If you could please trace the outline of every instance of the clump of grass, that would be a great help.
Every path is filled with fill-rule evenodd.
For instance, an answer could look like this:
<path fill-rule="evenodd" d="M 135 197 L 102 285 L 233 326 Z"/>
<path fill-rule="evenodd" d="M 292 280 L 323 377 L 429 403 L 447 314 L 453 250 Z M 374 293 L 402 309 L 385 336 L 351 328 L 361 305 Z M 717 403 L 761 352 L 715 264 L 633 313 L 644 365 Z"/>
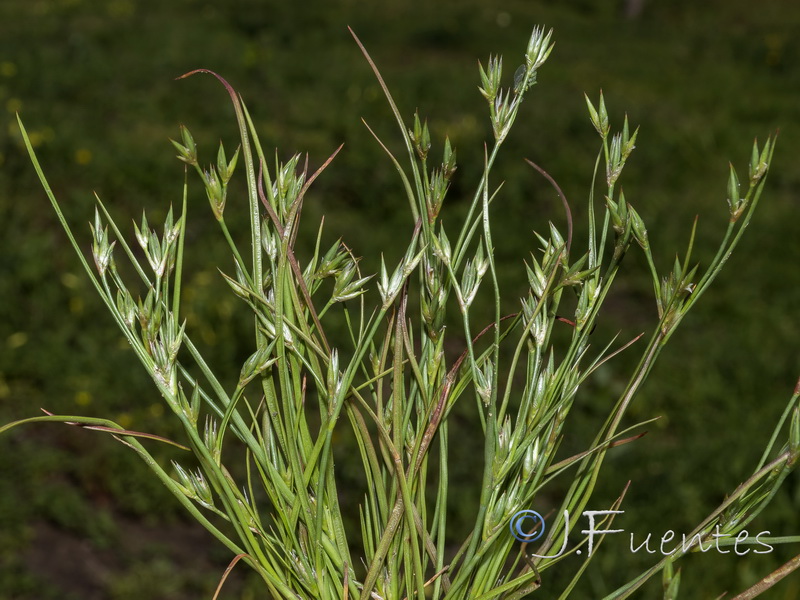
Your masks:
<path fill-rule="evenodd" d="M 234 107 L 242 145 L 232 153 L 220 145 L 215 161 L 205 168 L 187 127 L 173 144 L 180 160 L 198 175 L 233 257 L 233 271 L 221 275 L 253 315 L 253 347 L 233 389 L 226 389 L 185 328 L 181 298 L 188 205 L 186 182 L 179 217 L 170 210 L 159 233 L 145 218 L 134 227 L 136 250 L 129 244 L 99 197 L 92 230 L 93 267 L 85 257 L 48 185 L 21 121 L 20 127 L 34 165 L 64 229 L 95 288 L 186 435 L 182 443 L 125 428 L 106 419 L 49 414 L 5 425 L 0 432 L 23 423 L 57 421 L 106 432 L 136 452 L 193 517 L 233 553 L 231 567 L 242 560 L 259 574 L 272 598 L 359 599 L 516 599 L 548 585 L 547 571 L 566 556 L 590 549 L 570 583 L 558 592 L 566 599 L 580 579 L 604 535 L 576 535 L 576 517 L 588 507 L 607 451 L 640 437 L 641 424 L 622 429 L 622 420 L 664 347 L 688 311 L 704 295 L 741 238 L 760 200 L 775 146 L 774 137 L 752 148 L 744 194 L 732 165 L 727 188 L 729 223 L 714 259 L 703 269 L 692 261 L 693 228 L 686 253 L 665 271 L 656 266 L 644 222 L 618 184 L 639 135 L 625 120 L 620 131 L 613 134 L 602 93 L 597 104 L 586 98 L 590 120 L 602 140 L 588 197 L 589 225 L 579 245 L 566 199 L 555 181 L 538 165 L 530 164 L 554 186 L 568 215 L 566 233 L 549 223 L 526 265 L 529 288 L 517 314 L 502 315 L 491 217 L 499 192 L 491 172 L 519 110 L 552 51 L 551 32 L 535 28 L 510 88 L 503 87 L 503 59 L 492 56 L 480 70 L 480 92 L 487 102 L 494 137 L 485 148 L 483 172 L 472 174 L 478 181 L 463 222 L 448 234 L 440 215 L 457 167 L 455 150 L 445 138 L 440 159 L 433 159 L 431 133 L 417 113 L 407 124 L 370 56 L 356 39 L 388 99 L 406 149 L 405 166 L 376 135 L 377 142 L 395 167 L 409 203 L 412 234 L 401 259 L 365 275 L 354 252 L 340 241 L 323 251 L 321 229 L 310 259 L 302 263 L 295 250 L 304 199 L 312 183 L 336 156 L 336 152 L 313 174 L 298 156 L 270 168 L 247 107 L 231 85 L 211 72 L 225 87 Z M 638 247 L 649 264 L 659 320 L 644 345 L 638 366 L 590 446 L 578 455 L 557 459 L 559 442 L 582 384 L 605 362 L 644 336 L 596 349 L 587 341 L 625 255 Z M 753 474 L 687 536 L 689 543 L 607 597 L 625 597 L 662 571 L 667 598 L 677 597 L 681 557 L 722 536 L 738 536 L 766 505 L 800 456 L 800 389 L 795 390 Z M 484 446 L 482 482 L 473 530 L 465 540 L 453 540 L 447 520 L 450 448 L 448 421 L 455 403 L 473 400 L 480 420 Z M 333 434 L 348 421 L 357 442 L 366 486 L 356 531 L 348 528 L 340 506 Z M 556 478 L 572 477 L 563 500 L 544 536 L 523 535 L 518 518 Z M 251 240 L 246 249 L 232 236 L 225 222 L 229 184 L 240 161 L 245 171 Z M 170 467 L 155 462 L 145 444 L 167 442 L 187 451 L 187 459 Z M 148 291 L 136 299 L 117 267 L 120 249 Z M 337 318 L 346 321 L 349 339 L 333 342 L 325 326 Z M 570 340 L 558 349 L 551 336 L 558 320 L 571 326 Z M 472 309 L 478 293 L 492 298 L 493 315 L 476 314 Z M 624 489 L 596 529 L 606 529 L 625 496 Z M 450 358 L 445 351 L 445 340 L 463 340 L 463 352 Z M 571 319 L 558 316 L 565 296 L 577 306 Z M 243 468 L 232 468 L 237 443 L 245 449 Z M 447 311 L 454 309 L 462 331 L 450 331 Z M 570 534 L 579 540 L 563 552 Z M 796 538 L 769 538 L 775 544 Z"/>

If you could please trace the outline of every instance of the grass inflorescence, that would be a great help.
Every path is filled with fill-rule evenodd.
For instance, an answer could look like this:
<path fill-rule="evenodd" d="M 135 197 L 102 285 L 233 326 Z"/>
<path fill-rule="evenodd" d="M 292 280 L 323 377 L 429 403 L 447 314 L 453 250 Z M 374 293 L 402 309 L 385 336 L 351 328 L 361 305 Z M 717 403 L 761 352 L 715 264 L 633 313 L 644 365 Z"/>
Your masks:
<path fill-rule="evenodd" d="M 198 175 L 231 254 L 233 267 L 220 274 L 253 316 L 253 349 L 230 390 L 193 341 L 183 316 L 181 298 L 188 212 L 188 175 L 178 216 L 170 209 L 160 230 L 143 217 L 130 244 L 99 197 L 92 227 L 91 265 L 85 256 L 45 178 L 21 119 L 20 128 L 34 165 L 57 214 L 94 287 L 186 436 L 181 442 L 133 430 L 107 419 L 48 414 L 5 425 L 0 432 L 22 423 L 58 421 L 110 434 L 138 454 L 179 502 L 239 560 L 254 568 L 273 598 L 511 600 L 548 586 L 548 570 L 589 545 L 581 566 L 559 594 L 569 596 L 604 537 L 581 534 L 574 517 L 589 508 L 605 456 L 613 447 L 636 442 L 644 424 L 623 427 L 624 417 L 664 347 L 689 310 L 704 295 L 739 242 L 759 203 L 775 147 L 775 137 L 753 145 L 746 178 L 731 166 L 727 190 L 729 221 L 716 255 L 705 268 L 693 262 L 694 228 L 686 251 L 666 270 L 657 267 L 645 222 L 623 193 L 619 180 L 639 138 L 626 119 L 615 133 L 601 92 L 597 102 L 585 97 L 590 120 L 601 140 L 588 197 L 588 231 L 574 231 L 570 205 L 557 183 L 536 163 L 529 164 L 552 185 L 566 210 L 566 232 L 551 224 L 535 236 L 539 246 L 525 261 L 528 289 L 516 313 L 503 315 L 491 214 L 502 207 L 502 191 L 491 175 L 502 147 L 553 48 L 552 31 L 535 28 L 509 88 L 504 86 L 503 58 L 495 55 L 479 68 L 481 93 L 488 105 L 492 136 L 485 146 L 482 173 L 457 173 L 457 152 L 445 138 L 437 159 L 427 122 L 417 114 L 407 123 L 364 45 L 353 35 L 379 82 L 398 125 L 407 157 L 398 158 L 376 134 L 376 141 L 396 170 L 411 212 L 410 239 L 398 262 L 382 260 L 378 274 L 363 273 L 356 254 L 340 240 L 323 250 L 321 225 L 311 257 L 303 261 L 295 249 L 304 200 L 315 179 L 334 161 L 338 149 L 312 174 L 298 154 L 285 162 L 268 160 L 245 102 L 223 78 L 207 69 L 192 72 L 213 74 L 229 93 L 239 129 L 240 146 L 232 152 L 221 145 L 207 167 L 188 127 L 173 144 L 187 171 Z M 692 541 L 607 597 L 627 597 L 657 573 L 662 572 L 666 597 L 677 597 L 681 557 L 720 535 L 737 536 L 767 504 L 800 456 L 800 390 L 795 390 L 755 471 L 687 536 Z M 658 323 L 652 332 L 597 348 L 589 341 L 625 256 L 639 248 L 651 272 Z M 462 540 L 454 540 L 448 522 L 451 439 L 447 422 L 457 402 L 474 402 L 484 449 L 478 507 L 471 532 Z M 581 387 L 603 363 L 629 347 L 640 348 L 641 359 L 593 440 L 583 452 L 565 458 L 557 453 Z M 349 425 L 359 450 L 365 491 L 354 528 L 340 505 L 340 479 L 334 459 L 335 431 Z M 567 491 L 541 539 L 520 542 L 513 534 L 513 517 L 530 508 L 557 478 Z M 237 241 L 225 221 L 226 210 L 241 208 L 227 193 L 237 169 L 244 170 L 250 226 L 249 245 Z M 478 181 L 461 224 L 448 232 L 442 217 L 452 178 L 472 176 Z M 154 460 L 145 444 L 169 442 L 189 454 L 168 467 Z M 116 263 L 122 253 L 140 282 L 128 283 Z M 474 311 L 479 294 L 489 299 L 492 312 Z M 346 323 L 346 338 L 329 333 L 329 323 Z M 557 325 L 571 329 L 563 345 L 553 333 Z M 624 505 L 624 489 L 609 508 L 612 512 Z M 610 529 L 613 512 L 596 529 Z M 569 536 L 579 540 L 560 554 Z"/>

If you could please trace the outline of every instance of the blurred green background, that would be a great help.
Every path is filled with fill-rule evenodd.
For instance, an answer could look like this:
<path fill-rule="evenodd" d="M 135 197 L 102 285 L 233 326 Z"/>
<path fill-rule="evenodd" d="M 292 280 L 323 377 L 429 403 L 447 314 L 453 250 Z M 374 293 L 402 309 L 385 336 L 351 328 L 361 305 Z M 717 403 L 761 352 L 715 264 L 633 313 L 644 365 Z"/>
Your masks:
<path fill-rule="evenodd" d="M 726 182 L 729 159 L 744 173 L 753 139 L 781 129 L 765 198 L 742 244 L 713 289 L 684 323 L 628 416 L 628 423 L 662 415 L 644 439 L 610 454 L 595 508 L 603 508 L 631 479 L 623 527 L 638 534 L 688 531 L 751 471 L 797 379 L 800 320 L 800 4 L 787 0 L 637 1 L 442 0 L 436 3 L 355 0 L 298 2 L 170 0 L 2 0 L 0 15 L 0 423 L 37 414 L 41 407 L 56 413 L 107 416 L 136 429 L 178 436 L 160 401 L 84 278 L 22 149 L 13 114 L 20 112 L 56 194 L 87 249 L 95 190 L 124 224 L 145 208 L 154 223 L 180 198 L 184 172 L 168 141 L 184 122 L 196 136 L 204 162 L 213 160 L 219 138 L 234 148 L 237 128 L 224 90 L 207 76 L 175 81 L 175 76 L 201 66 L 221 73 L 243 94 L 267 148 L 277 147 L 280 158 L 307 151 L 314 169 L 343 141 L 346 148 L 307 196 L 303 245 L 313 240 L 319 218 L 325 214 L 327 239 L 341 235 L 372 270 L 386 242 L 411 229 L 402 190 L 388 161 L 360 122 L 362 116 L 395 148 L 399 137 L 379 88 L 347 30 L 349 24 L 372 52 L 406 119 L 417 109 L 430 122 L 436 156 L 446 133 L 457 148 L 460 166 L 444 213 L 452 231 L 479 176 L 484 142 L 491 134 L 484 100 L 478 93 L 477 61 L 501 52 L 509 78 L 536 23 L 555 28 L 556 48 L 525 103 L 494 179 L 506 181 L 494 224 L 509 312 L 525 289 L 523 258 L 537 246 L 532 230 L 564 222 L 556 194 L 521 160 L 526 156 L 546 168 L 563 187 L 576 215 L 576 237 L 585 232 L 585 202 L 599 140 L 589 122 L 583 97 L 604 90 L 614 129 L 625 114 L 642 130 L 622 178 L 625 195 L 645 219 L 662 271 L 685 246 L 694 216 L 699 215 L 697 257 L 706 265 L 727 222 Z M 230 556 L 190 521 L 132 454 L 101 434 L 42 424 L 0 436 L 0 599 L 210 598 Z M 214 264 L 231 265 L 199 184 L 192 179 L 187 303 L 189 326 L 213 358 L 233 375 L 249 352 L 248 320 L 217 275 Z M 761 557 L 707 554 L 685 561 L 684 598 L 701 598 L 745 588 L 798 552 L 796 545 Z M 595 336 L 604 341 L 620 330 L 628 338 L 654 326 L 655 305 L 643 261 L 632 255 Z M 604 369 L 579 397 L 563 448 L 576 450 L 600 424 L 626 379 L 635 351 Z M 628 551 L 627 537 L 610 538 L 587 575 L 582 598 L 606 594 L 655 559 Z M 796 474 L 751 528 L 779 535 L 800 534 L 800 488 Z M 472 442 L 464 435 L 450 498 L 468 497 L 475 484 Z M 220 598 L 263 598 L 242 568 Z M 764 598 L 800 597 L 800 576 L 792 576 Z M 225 214 L 243 234 L 241 200 L 233 197 Z M 472 517 L 473 504 L 452 506 L 455 527 Z M 554 578 L 565 577 L 577 566 L 567 561 Z M 463 431 L 474 423 L 465 402 Z M 657 581 L 641 597 L 658 597 Z M 172 456 L 156 446 L 159 460 Z"/>

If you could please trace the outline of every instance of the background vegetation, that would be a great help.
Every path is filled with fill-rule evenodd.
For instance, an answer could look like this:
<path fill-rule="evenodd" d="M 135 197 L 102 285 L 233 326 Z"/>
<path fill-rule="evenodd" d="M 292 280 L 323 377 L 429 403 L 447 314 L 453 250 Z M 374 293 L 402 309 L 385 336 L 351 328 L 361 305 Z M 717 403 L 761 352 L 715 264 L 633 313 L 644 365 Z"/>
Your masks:
<path fill-rule="evenodd" d="M 21 112 L 68 218 L 87 234 L 95 189 L 122 221 L 147 208 L 155 223 L 180 195 L 183 172 L 168 141 L 184 121 L 209 156 L 221 135 L 230 148 L 236 128 L 225 93 L 203 77 L 176 82 L 173 77 L 200 66 L 221 72 L 245 97 L 263 135 L 284 157 L 306 150 L 313 168 L 343 141 L 346 147 L 306 200 L 308 224 L 325 215 L 328 235 L 341 235 L 373 271 L 378 258 L 370 254 L 408 224 L 402 192 L 390 165 L 359 120 L 362 116 L 387 140 L 395 139 L 389 109 L 345 26 L 351 25 L 374 56 L 406 117 L 418 107 L 437 138 L 447 133 L 458 150 L 460 163 L 448 210 L 460 211 L 459 190 L 474 186 L 490 131 L 478 85 L 477 60 L 499 52 L 514 62 L 536 22 L 555 27 L 557 46 L 505 147 L 503 204 L 496 221 L 502 282 L 511 311 L 526 282 L 521 261 L 535 245 L 531 230 L 562 218 L 557 197 L 521 159 L 529 156 L 552 174 L 572 201 L 578 232 L 597 145 L 582 96 L 603 89 L 614 122 L 627 111 L 632 124 L 642 124 L 638 147 L 625 171 L 625 192 L 647 223 L 661 266 L 673 258 L 665 251 L 685 245 L 694 215 L 700 214 L 698 257 L 707 261 L 726 219 L 725 186 L 729 159 L 743 170 L 754 137 L 781 128 L 766 196 L 745 239 L 716 285 L 684 323 L 630 414 L 631 420 L 663 415 L 644 439 L 609 455 L 605 468 L 607 498 L 615 497 L 628 478 L 634 481 L 626 499 L 626 529 L 637 532 L 687 531 L 751 470 L 797 378 L 800 286 L 798 219 L 800 124 L 800 6 L 769 0 L 755 8 L 747 0 L 646 2 L 637 18 L 625 17 L 626 3 L 453 0 L 425 3 L 396 0 L 286 3 L 246 0 L 212 3 L 195 0 L 5 0 L 0 6 L 0 257 L 0 423 L 47 410 L 109 416 L 124 425 L 170 435 L 159 398 L 124 346 L 77 267 L 20 144 L 13 113 Z M 57 426 L 38 426 L 0 438 L 0 598 L 209 598 L 228 554 L 181 514 L 180 508 L 124 449 L 97 435 Z M 210 354 L 235 370 L 248 353 L 237 342 L 248 328 L 215 271 L 189 265 L 191 322 Z M 703 555 L 683 574 L 685 598 L 702 597 L 703 580 L 725 581 L 736 592 L 789 557 L 777 551 L 761 559 Z M 645 267 L 634 260 L 599 334 L 641 332 L 656 319 Z M 582 421 L 564 443 L 566 452 L 589 437 L 628 372 L 623 359 L 602 373 L 600 381 L 579 399 Z M 608 591 L 650 562 L 611 537 L 590 573 L 589 597 Z M 195 183 L 188 243 L 195 266 L 225 252 L 200 186 Z M 780 536 L 799 533 L 800 487 L 796 475 L 754 526 Z M 451 470 L 458 499 L 476 487 L 475 452 L 466 435 L 461 459 Z M 764 597 L 793 598 L 800 592 L 797 575 Z M 243 575 L 222 597 L 254 597 Z M 474 504 L 452 506 L 465 520 L 473 515 Z M 474 417 L 467 410 L 460 418 L 467 432 Z"/>

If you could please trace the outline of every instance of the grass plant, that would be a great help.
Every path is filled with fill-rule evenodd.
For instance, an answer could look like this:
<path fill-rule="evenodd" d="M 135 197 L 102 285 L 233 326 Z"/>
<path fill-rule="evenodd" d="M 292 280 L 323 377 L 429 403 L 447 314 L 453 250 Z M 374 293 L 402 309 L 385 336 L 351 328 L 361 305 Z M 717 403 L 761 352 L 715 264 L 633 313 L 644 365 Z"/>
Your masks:
<path fill-rule="evenodd" d="M 705 294 L 739 242 L 759 203 L 775 147 L 775 137 L 753 146 L 743 187 L 732 165 L 727 183 L 728 225 L 714 258 L 704 268 L 692 261 L 696 222 L 685 252 L 666 270 L 656 264 L 645 223 L 621 191 L 620 178 L 639 136 L 625 121 L 614 133 L 603 96 L 585 102 L 600 143 L 587 202 L 588 231 L 574 232 L 570 205 L 557 183 L 536 163 L 529 165 L 551 184 L 566 210 L 566 232 L 547 224 L 525 266 L 529 288 L 516 313 L 502 314 L 491 214 L 502 209 L 502 186 L 491 178 L 504 143 L 553 48 L 551 31 L 535 28 L 509 88 L 504 86 L 502 57 L 492 56 L 480 69 L 480 92 L 487 101 L 493 137 L 485 146 L 482 173 L 457 173 L 456 151 L 445 138 L 436 160 L 428 124 L 417 113 L 407 122 L 366 49 L 353 34 L 382 89 L 398 125 L 405 155 L 401 159 L 376 135 L 377 145 L 396 169 L 409 206 L 409 242 L 397 263 L 382 261 L 379 274 L 364 274 L 353 251 L 341 240 L 324 250 L 322 225 L 308 260 L 295 246 L 309 187 L 335 159 L 338 149 L 312 174 L 299 154 L 284 162 L 267 156 L 243 99 L 221 76 L 203 69 L 184 75 L 211 74 L 226 88 L 236 115 L 241 145 L 232 152 L 220 145 L 214 162 L 206 166 L 187 127 L 173 144 L 187 172 L 178 217 L 170 210 L 159 232 L 143 217 L 130 244 L 99 197 L 92 226 L 91 265 L 48 184 L 21 119 L 18 123 L 38 176 L 91 282 L 186 436 L 179 441 L 126 428 L 110 420 L 52 413 L 9 423 L 0 432 L 21 424 L 56 421 L 107 433 L 136 452 L 189 513 L 232 552 L 231 568 L 241 560 L 258 573 L 271 597 L 291 599 L 518 599 L 543 588 L 553 597 L 568 598 L 605 536 L 581 533 L 577 518 L 588 509 L 607 452 L 641 437 L 645 423 L 627 425 L 622 421 L 664 347 L 690 309 Z M 181 299 L 188 213 L 188 171 L 199 176 L 233 260 L 221 275 L 253 316 L 253 350 L 231 390 L 203 356 L 183 318 Z M 799 384 L 752 474 L 687 535 L 689 542 L 607 597 L 626 598 L 661 572 L 665 599 L 678 597 L 681 558 L 709 543 L 731 544 L 769 502 L 800 456 Z M 484 442 L 482 483 L 474 525 L 465 540 L 455 540 L 448 528 L 450 437 L 448 420 L 458 402 L 474 402 Z M 624 257 L 639 248 L 649 265 L 659 321 L 653 331 L 630 340 L 589 344 Z M 642 357 L 589 447 L 575 456 L 560 456 L 560 442 L 582 386 L 602 364 L 628 348 L 639 348 Z M 358 445 L 365 485 L 355 530 L 343 513 L 334 451 L 336 430 L 349 425 Z M 567 491 L 540 540 L 521 530 L 520 511 L 532 508 L 552 482 L 568 478 Z M 225 221 L 229 185 L 240 162 L 246 184 L 250 237 L 247 246 L 235 238 Z M 441 215 L 453 177 L 478 180 L 463 221 L 451 230 Z M 589 549 L 563 589 L 548 586 L 549 569 Z M 155 442 L 177 445 L 188 457 L 168 467 L 154 460 L 147 446 Z M 608 529 L 626 494 L 622 489 L 597 529 Z M 130 283 L 116 264 L 121 252 L 140 281 Z M 762 586 L 799 566 L 795 559 L 757 585 Z M 346 322 L 347 337 L 334 338 L 329 323 Z M 478 295 L 488 298 L 489 314 L 474 309 Z M 797 538 L 771 537 L 770 544 L 797 542 Z M 554 329 L 569 330 L 563 344 Z"/>

